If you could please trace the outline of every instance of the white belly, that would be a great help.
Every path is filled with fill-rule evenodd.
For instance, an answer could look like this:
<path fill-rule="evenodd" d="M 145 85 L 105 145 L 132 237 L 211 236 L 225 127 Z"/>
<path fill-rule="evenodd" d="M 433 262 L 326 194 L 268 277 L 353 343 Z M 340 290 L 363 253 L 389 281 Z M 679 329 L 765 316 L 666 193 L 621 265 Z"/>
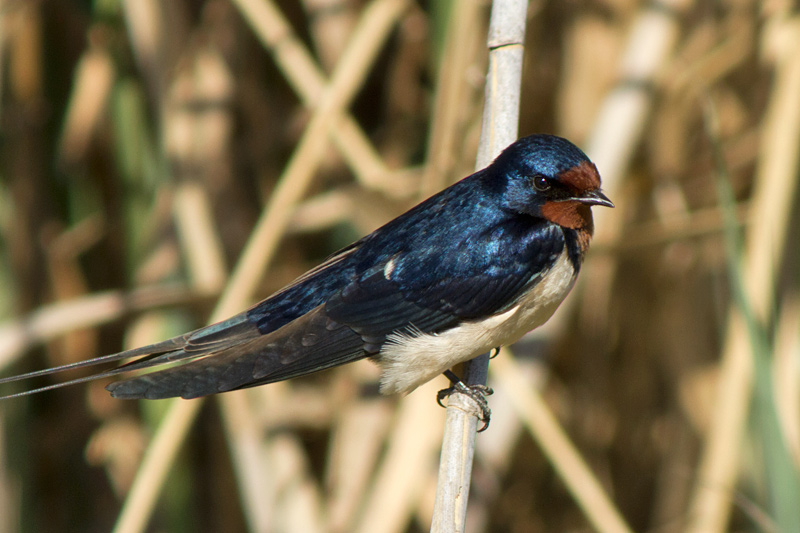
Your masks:
<path fill-rule="evenodd" d="M 380 352 L 379 363 L 383 371 L 380 390 L 383 394 L 407 393 L 457 364 L 471 359 L 496 347 L 512 344 L 528 332 L 547 321 L 572 288 L 575 278 L 575 272 L 565 250 L 540 282 L 519 300 L 515 306 L 504 312 L 479 321 L 468 322 L 437 334 L 403 334 L 397 333 L 390 335 Z"/>

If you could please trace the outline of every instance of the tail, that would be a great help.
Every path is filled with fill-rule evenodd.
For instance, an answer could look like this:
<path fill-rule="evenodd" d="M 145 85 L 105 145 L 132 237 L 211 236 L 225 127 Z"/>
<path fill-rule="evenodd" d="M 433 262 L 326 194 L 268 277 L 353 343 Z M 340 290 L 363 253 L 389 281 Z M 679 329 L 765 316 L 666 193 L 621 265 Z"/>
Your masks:
<path fill-rule="evenodd" d="M 113 397 L 128 399 L 160 399 L 180 396 L 187 399 L 279 381 L 333 367 L 374 354 L 365 350 L 365 340 L 354 330 L 329 318 L 323 304 L 278 329 L 264 335 L 244 312 L 223 322 L 149 346 L 41 371 L 0 379 L 1 384 L 132 358 L 136 359 L 124 365 L 92 375 L 2 397 L 0 399 L 12 398 L 130 372 L 158 368 L 151 372 L 113 383 L 106 387 Z"/>
<path fill-rule="evenodd" d="M 4 378 L 0 378 L 0 385 L 87 368 L 130 359 L 134 360 L 114 368 L 71 380 L 52 384 L 8 395 L 0 396 L 0 400 L 15 398 L 132 372 L 199 358 L 239 342 L 245 342 L 258 334 L 257 328 L 247 320 L 245 315 L 241 314 L 219 323 L 157 343 L 142 347 L 100 357 Z"/>

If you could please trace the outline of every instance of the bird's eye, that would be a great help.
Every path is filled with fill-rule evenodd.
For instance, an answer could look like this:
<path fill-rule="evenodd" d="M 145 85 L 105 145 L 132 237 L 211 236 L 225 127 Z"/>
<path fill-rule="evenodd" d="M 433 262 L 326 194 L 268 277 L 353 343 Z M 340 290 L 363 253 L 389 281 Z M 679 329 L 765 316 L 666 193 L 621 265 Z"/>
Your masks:
<path fill-rule="evenodd" d="M 546 191 L 551 188 L 550 182 L 545 176 L 541 175 L 535 175 L 533 178 L 533 182 L 534 188 L 538 191 L 542 192 Z"/>

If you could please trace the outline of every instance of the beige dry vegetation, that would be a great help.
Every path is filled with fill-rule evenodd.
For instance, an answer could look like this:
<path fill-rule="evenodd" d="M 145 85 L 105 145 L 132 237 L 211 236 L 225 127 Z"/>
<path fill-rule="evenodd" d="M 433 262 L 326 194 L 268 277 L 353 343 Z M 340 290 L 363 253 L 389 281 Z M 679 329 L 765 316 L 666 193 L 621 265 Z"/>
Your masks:
<path fill-rule="evenodd" d="M 800 456 L 800 315 L 797 192 L 800 139 L 800 15 L 791 1 L 598 0 L 589 2 L 535 1 L 529 4 L 519 131 L 559 133 L 582 146 L 597 164 L 616 209 L 596 213 L 596 237 L 578 285 L 553 320 L 490 364 L 492 426 L 478 437 L 467 531 L 513 532 L 795 530 Z M 487 0 L 173 0 L 0 0 L 0 371 L 3 375 L 76 361 L 163 339 L 238 311 L 296 277 L 328 255 L 471 171 L 478 148 L 487 57 Z M 399 532 L 429 529 L 445 412 L 433 401 L 441 379 L 402 399 L 376 395 L 376 368 L 365 362 L 302 379 L 194 402 L 123 402 L 110 399 L 99 382 L 0 403 L 0 531 L 156 531 Z"/>

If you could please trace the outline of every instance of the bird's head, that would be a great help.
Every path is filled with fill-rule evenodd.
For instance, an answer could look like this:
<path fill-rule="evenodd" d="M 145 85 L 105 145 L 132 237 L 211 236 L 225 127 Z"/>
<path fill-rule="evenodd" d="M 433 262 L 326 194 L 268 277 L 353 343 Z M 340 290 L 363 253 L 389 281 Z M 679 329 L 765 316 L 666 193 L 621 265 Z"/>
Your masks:
<path fill-rule="evenodd" d="M 505 189 L 503 193 L 503 202 L 508 209 L 533 216 L 540 217 L 566 228 L 592 231 L 591 206 L 613 207 L 613 203 L 602 193 L 600 177 L 596 167 L 580 149 L 565 139 L 550 135 L 532 135 L 519 140 L 507 148 L 495 161 L 496 171 L 505 178 Z"/>

